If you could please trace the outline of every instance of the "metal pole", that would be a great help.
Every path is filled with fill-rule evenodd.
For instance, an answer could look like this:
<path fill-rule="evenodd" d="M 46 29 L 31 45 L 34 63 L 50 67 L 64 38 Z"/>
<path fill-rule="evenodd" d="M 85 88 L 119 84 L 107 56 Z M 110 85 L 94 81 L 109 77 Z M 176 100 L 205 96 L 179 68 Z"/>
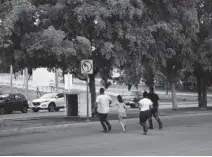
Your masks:
<path fill-rule="evenodd" d="M 13 82 L 12 84 L 13 76 L 13 66 L 11 64 L 10 69 L 10 93 L 12 93 L 12 86 Z"/>
<path fill-rule="evenodd" d="M 89 78 L 87 74 L 87 80 L 86 78 L 87 82 L 87 121 L 89 121 Z"/>
<path fill-rule="evenodd" d="M 58 94 L 58 71 L 56 67 L 55 69 L 55 83 L 56 91 Z"/>
<path fill-rule="evenodd" d="M 70 74 L 68 73 L 67 77 L 66 75 L 67 78 L 68 90 L 69 93 L 71 88 L 70 85 Z"/>

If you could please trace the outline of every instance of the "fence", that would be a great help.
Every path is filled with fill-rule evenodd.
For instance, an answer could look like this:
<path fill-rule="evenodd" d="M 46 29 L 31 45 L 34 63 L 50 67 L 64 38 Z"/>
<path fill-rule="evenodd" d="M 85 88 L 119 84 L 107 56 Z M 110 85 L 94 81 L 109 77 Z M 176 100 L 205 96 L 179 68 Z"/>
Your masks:
<path fill-rule="evenodd" d="M 50 86 L 35 86 L 33 82 L 33 80 L 29 80 L 28 83 L 28 88 L 29 92 L 30 90 L 32 91 L 36 91 L 38 96 L 43 95 L 40 93 L 43 93 L 56 92 L 56 88 L 54 84 L 53 84 Z M 20 93 L 25 93 L 25 89 L 26 85 L 25 86 L 24 81 L 23 76 L 19 76 L 18 78 L 17 76 L 15 80 L 13 76 L 12 87 L 14 88 L 18 88 Z M 10 76 L 7 74 L 1 74 L 0 77 L 0 85 L 10 86 Z M 61 92 L 65 91 L 64 89 L 64 85 L 63 83 L 59 83 L 59 86 L 58 91 Z"/>

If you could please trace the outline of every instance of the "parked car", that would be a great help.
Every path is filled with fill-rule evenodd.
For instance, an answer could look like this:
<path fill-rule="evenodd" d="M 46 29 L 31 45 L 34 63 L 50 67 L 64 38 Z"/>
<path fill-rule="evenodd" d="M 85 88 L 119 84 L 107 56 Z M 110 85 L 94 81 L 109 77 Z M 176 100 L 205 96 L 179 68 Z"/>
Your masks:
<path fill-rule="evenodd" d="M 123 99 L 127 106 L 130 106 L 132 108 L 138 108 L 138 103 L 142 97 L 141 96 L 141 92 L 139 91 L 129 91 L 123 94 L 125 95 L 122 95 Z"/>
<path fill-rule="evenodd" d="M 65 106 L 65 101 L 64 94 L 62 93 L 47 93 L 49 94 L 45 94 L 38 99 L 33 100 L 31 104 L 31 108 L 33 112 L 38 112 L 40 110 L 48 110 L 49 112 L 58 111 L 62 108 L 66 107 Z"/>
<path fill-rule="evenodd" d="M 4 114 L 9 113 L 7 114 L 12 114 L 13 111 L 21 111 L 22 113 L 26 113 L 28 112 L 29 104 L 28 106 L 28 101 L 25 97 L 24 95 L 17 93 L 19 94 L 4 94 L 0 95 L 0 114 Z"/>

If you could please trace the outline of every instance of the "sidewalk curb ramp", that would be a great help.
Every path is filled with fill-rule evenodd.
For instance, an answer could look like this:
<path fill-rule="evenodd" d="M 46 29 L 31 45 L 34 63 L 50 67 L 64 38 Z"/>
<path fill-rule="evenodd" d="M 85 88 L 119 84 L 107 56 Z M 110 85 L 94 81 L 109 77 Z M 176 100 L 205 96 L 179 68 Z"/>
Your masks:
<path fill-rule="evenodd" d="M 0 137 L 4 137 L 11 136 L 27 134 L 38 133 L 43 133 L 51 131 L 55 131 L 60 130 L 60 131 L 68 129 L 77 129 L 90 126 L 91 125 L 99 125 L 99 121 L 92 121 L 88 122 L 82 122 L 67 124 L 58 125 L 42 126 L 37 127 L 21 128 L 12 129 L 4 130 L 0 130 Z M 173 115 L 162 115 L 160 116 L 164 118 L 163 119 L 169 118 L 182 117 L 193 116 L 197 116 L 212 115 L 212 112 L 205 112 L 203 113 L 188 113 Z M 130 118 L 125 120 L 127 121 L 125 122 L 129 122 L 138 121 L 138 118 Z M 117 122 L 117 120 L 110 120 L 111 124 L 116 124 Z"/>

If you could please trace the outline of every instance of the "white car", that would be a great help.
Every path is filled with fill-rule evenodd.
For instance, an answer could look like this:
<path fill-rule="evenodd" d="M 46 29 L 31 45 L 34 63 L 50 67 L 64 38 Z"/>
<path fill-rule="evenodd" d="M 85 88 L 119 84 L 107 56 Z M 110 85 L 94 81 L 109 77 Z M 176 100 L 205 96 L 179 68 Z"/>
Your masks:
<path fill-rule="evenodd" d="M 46 94 L 42 96 L 38 99 L 33 100 L 31 104 L 31 108 L 33 112 L 38 112 L 40 110 L 48 110 L 49 112 L 58 111 L 62 108 L 64 108 L 66 103 L 65 102 L 65 98 L 63 93 L 49 93 L 47 94 Z"/>

